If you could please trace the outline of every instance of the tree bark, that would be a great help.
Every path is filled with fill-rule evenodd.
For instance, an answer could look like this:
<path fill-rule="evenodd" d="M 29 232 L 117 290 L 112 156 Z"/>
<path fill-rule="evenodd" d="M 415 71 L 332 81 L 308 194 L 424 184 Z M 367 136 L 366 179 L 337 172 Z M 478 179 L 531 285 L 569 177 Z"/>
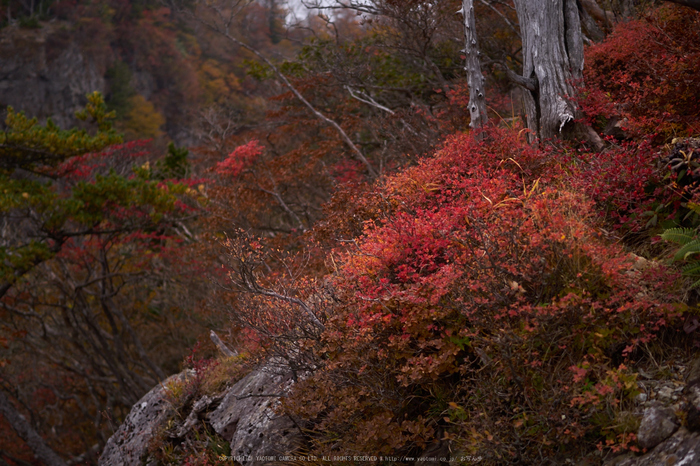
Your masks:
<path fill-rule="evenodd" d="M 573 82 L 582 79 L 583 61 L 583 45 L 579 14 L 576 0 L 514 0 L 520 24 L 523 47 L 523 78 L 536 81 L 535 91 L 524 89 L 525 109 L 527 116 L 527 126 L 533 134 L 542 139 L 549 139 L 559 136 L 569 126 L 574 127 L 573 123 L 578 114 L 578 110 L 572 99 L 574 92 Z"/>
<path fill-rule="evenodd" d="M 66 466 L 66 464 L 44 441 L 25 418 L 19 413 L 11 402 L 0 389 L 0 413 L 10 425 L 20 438 L 22 438 L 31 449 L 37 458 L 47 466 Z"/>
<path fill-rule="evenodd" d="M 465 44 L 465 49 L 466 61 L 465 68 L 467 76 L 470 100 L 468 105 L 471 119 L 470 126 L 476 133 L 476 139 L 483 139 L 483 134 L 481 130 L 488 120 L 484 86 L 484 78 L 481 70 L 473 4 L 473 0 L 463 0 L 462 4 L 462 8 L 458 13 L 462 14 L 464 18 Z"/>
<path fill-rule="evenodd" d="M 610 30 L 615 23 L 615 15 L 611 11 L 607 11 L 600 7 L 595 0 L 580 0 L 581 6 L 596 20 L 603 24 L 606 30 Z"/>
<path fill-rule="evenodd" d="M 579 14 L 581 19 L 582 31 L 591 41 L 596 42 L 600 42 L 604 39 L 606 34 L 603 29 L 602 30 L 595 20 L 588 11 L 582 1 L 579 5 Z"/>

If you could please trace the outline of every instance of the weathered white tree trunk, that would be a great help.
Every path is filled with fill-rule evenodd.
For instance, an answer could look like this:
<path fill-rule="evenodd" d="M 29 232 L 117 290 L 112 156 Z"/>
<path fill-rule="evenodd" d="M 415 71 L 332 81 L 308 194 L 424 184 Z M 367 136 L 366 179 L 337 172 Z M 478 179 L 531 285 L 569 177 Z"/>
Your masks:
<path fill-rule="evenodd" d="M 520 24 L 523 48 L 523 81 L 527 83 L 524 93 L 528 128 L 541 139 L 547 139 L 559 136 L 564 131 L 574 127 L 573 122 L 578 113 L 575 103 L 571 100 L 574 95 L 573 83 L 582 78 L 583 62 L 583 46 L 579 14 L 576 0 L 514 0 Z"/>
<path fill-rule="evenodd" d="M 481 128 L 485 125 L 488 120 L 485 97 L 484 82 L 484 78 L 481 70 L 473 4 L 473 0 L 463 0 L 462 4 L 462 8 L 458 13 L 462 14 L 464 18 L 465 32 L 465 49 L 466 61 L 465 68 L 467 76 L 470 100 L 468 105 L 471 119 L 470 126 L 473 130 L 478 132 L 476 137 L 480 140 L 483 136 L 480 132 Z"/>

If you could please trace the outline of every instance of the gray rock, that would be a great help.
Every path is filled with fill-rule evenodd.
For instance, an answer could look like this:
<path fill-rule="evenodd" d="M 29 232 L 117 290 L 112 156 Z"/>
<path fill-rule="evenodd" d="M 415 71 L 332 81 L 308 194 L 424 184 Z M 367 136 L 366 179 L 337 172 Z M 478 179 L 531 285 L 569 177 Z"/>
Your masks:
<path fill-rule="evenodd" d="M 700 431 L 700 385 L 695 384 L 691 386 L 686 387 L 685 391 L 686 399 L 688 400 L 686 422 L 686 427 L 692 431 Z"/>
<path fill-rule="evenodd" d="M 190 413 L 184 422 L 176 428 L 174 435 L 177 439 L 183 437 L 198 423 L 201 413 L 207 409 L 215 400 L 206 395 L 195 402 Z"/>
<path fill-rule="evenodd" d="M 696 385 L 689 386 L 685 388 L 685 395 L 687 399 L 692 405 L 698 409 L 700 409 L 700 385 L 696 384 Z"/>
<path fill-rule="evenodd" d="M 691 363 L 689 371 L 686 380 L 686 384 L 689 386 L 694 385 L 700 383 L 700 356 Z"/>
<path fill-rule="evenodd" d="M 301 444 L 302 434 L 290 418 L 276 414 L 274 409 L 280 404 L 280 398 L 288 393 L 294 381 L 292 373 L 282 363 L 272 361 L 250 373 L 224 392 L 214 397 L 204 396 L 194 401 L 191 412 L 184 421 L 169 428 L 168 433 L 175 438 L 185 438 L 195 425 L 203 420 L 207 421 L 217 433 L 230 442 L 232 454 L 239 464 L 278 464 L 277 458 L 282 455 L 291 455 Z M 98 462 L 99 466 L 142 465 L 146 459 L 149 442 L 175 413 L 166 398 L 165 386 L 172 381 L 188 377 L 188 372 L 182 372 L 154 388 L 135 405 L 120 428 L 109 440 Z"/>
<path fill-rule="evenodd" d="M 652 402 L 649 407 L 644 410 L 643 418 L 637 436 L 639 445 L 643 448 L 651 449 L 671 436 L 679 428 L 678 421 L 672 408 L 665 407 L 657 402 Z"/>
<path fill-rule="evenodd" d="M 671 387 L 667 386 L 663 386 L 658 390 L 657 395 L 658 399 L 668 400 L 672 399 L 673 395 L 673 390 Z"/>
<path fill-rule="evenodd" d="M 172 376 L 162 383 L 156 386 L 136 403 L 123 423 L 112 437 L 108 441 L 98 461 L 99 466 L 120 466 L 141 465 L 147 452 L 149 442 L 161 426 L 170 416 L 173 410 L 166 398 L 166 387 L 169 383 L 180 380 L 188 376 L 187 372 Z"/>
<path fill-rule="evenodd" d="M 217 433 L 230 442 L 232 455 L 242 464 L 260 464 L 256 457 L 273 458 L 280 455 L 289 455 L 300 445 L 302 437 L 300 431 L 288 417 L 275 414 L 275 408 L 280 404 L 280 398 L 288 393 L 293 383 L 293 377 L 290 371 L 282 372 L 276 364 L 268 364 L 246 376 L 229 389 L 217 409 L 208 415 L 209 422 Z"/>
<path fill-rule="evenodd" d="M 57 21 L 42 24 L 41 29 L 23 29 L 16 26 L 9 26 L 0 31 L 0 110 L 10 105 L 16 110 L 22 110 L 29 116 L 37 116 L 41 121 L 50 116 L 58 126 L 66 129 L 79 124 L 74 112 L 81 109 L 87 103 L 86 94 L 96 91 L 105 92 L 105 81 L 101 72 L 95 62 L 82 52 L 72 37 L 69 24 Z"/>
<path fill-rule="evenodd" d="M 635 456 L 631 454 L 623 455 L 605 463 L 606 466 L 656 466 L 660 465 L 669 466 L 692 466 L 700 464 L 700 434 L 691 432 L 684 428 L 680 428 L 675 434 L 658 445 L 650 452 L 641 456 Z"/>

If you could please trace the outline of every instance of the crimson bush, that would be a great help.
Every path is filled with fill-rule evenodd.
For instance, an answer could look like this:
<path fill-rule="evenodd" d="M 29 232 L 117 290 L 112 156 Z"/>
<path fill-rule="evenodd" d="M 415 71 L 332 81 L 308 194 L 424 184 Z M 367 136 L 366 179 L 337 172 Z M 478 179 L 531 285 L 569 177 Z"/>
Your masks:
<path fill-rule="evenodd" d="M 635 373 L 628 367 L 637 346 L 653 339 L 675 315 L 661 284 L 666 272 L 660 267 L 644 274 L 631 272 L 631 260 L 618 245 L 608 245 L 600 235 L 591 202 L 570 187 L 567 172 L 549 151 L 531 148 L 513 131 L 493 130 L 487 143 L 478 143 L 468 135 L 453 136 L 434 157 L 387 180 L 381 192 L 386 214 L 368 222 L 355 250 L 348 253 L 334 281 L 334 292 L 339 304 L 329 319 L 317 355 L 324 368 L 302 383 L 286 404 L 287 413 L 306 420 L 316 434 L 315 454 L 358 454 L 392 455 L 415 454 L 432 446 L 481 455 L 492 463 L 517 460 L 535 463 L 546 457 L 563 459 L 598 442 L 616 448 L 633 447 L 634 435 L 614 419 L 626 401 L 636 393 Z"/>

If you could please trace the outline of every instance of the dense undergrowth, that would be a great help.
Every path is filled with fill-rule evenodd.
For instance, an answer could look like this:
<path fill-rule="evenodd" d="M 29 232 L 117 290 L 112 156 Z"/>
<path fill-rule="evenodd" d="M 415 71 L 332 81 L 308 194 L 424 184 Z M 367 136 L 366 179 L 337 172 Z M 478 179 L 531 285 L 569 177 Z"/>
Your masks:
<path fill-rule="evenodd" d="M 623 121 L 623 136 L 608 139 L 608 147 L 600 154 L 570 145 L 532 147 L 519 128 L 492 128 L 484 142 L 476 142 L 469 133 L 450 136 L 433 156 L 384 180 L 378 189 L 353 200 L 352 211 L 330 212 L 334 228 L 346 234 L 361 229 L 351 246 L 336 246 L 323 287 L 334 298 L 318 311 L 326 328 L 301 346 L 317 370 L 300 384 L 284 402 L 284 411 L 308 429 L 310 451 L 316 455 L 417 455 L 428 450 L 478 455 L 488 464 L 560 462 L 589 455 L 594 461 L 623 450 L 639 451 L 634 439 L 639 419 L 633 415 L 639 369 L 661 364 L 654 357 L 690 348 L 697 336 L 682 330 L 683 321 L 699 311 L 689 303 L 688 285 L 665 259 L 668 249 L 657 237 L 666 227 L 697 227 L 692 152 L 683 166 L 668 167 L 671 138 L 697 133 L 697 95 L 696 50 L 687 28 L 687 18 L 677 9 L 658 9 L 644 19 L 622 25 L 604 43 L 588 49 L 586 90 L 581 104 L 601 132 L 610 120 Z M 638 40 L 653 43 L 660 53 L 639 55 Z M 349 206 L 345 192 L 332 206 Z M 300 298 L 310 298 L 309 292 L 298 288 Z M 329 233 L 321 224 L 316 238 Z"/>
<path fill-rule="evenodd" d="M 561 462 L 587 455 L 594 461 L 623 450 L 639 451 L 634 439 L 639 420 L 633 413 L 639 369 L 661 364 L 654 359 L 676 348 L 686 352 L 696 338 L 682 330 L 683 321 L 698 311 L 684 302 L 688 286 L 665 261 L 645 261 L 636 255 L 663 248 L 639 237 L 652 238 L 662 227 L 635 212 L 665 193 L 659 214 L 669 223 L 677 217 L 673 205 L 685 203 L 682 192 L 669 188 L 677 178 L 664 175 L 646 142 L 615 147 L 595 158 L 591 154 L 570 149 L 531 146 L 518 128 L 491 128 L 485 141 L 478 142 L 469 134 L 451 136 L 434 155 L 382 182 L 381 187 L 357 202 L 351 223 L 362 222 L 363 230 L 352 245 L 333 251 L 334 272 L 324 277 L 323 286 L 295 285 L 296 296 L 311 303 L 321 291 L 332 296 L 313 309 L 325 325 L 323 331 L 295 334 L 294 346 L 288 343 L 294 327 L 279 324 L 291 310 L 272 301 L 258 302 L 258 307 L 273 306 L 268 321 L 277 331 L 255 340 L 256 350 L 282 351 L 298 362 L 301 353 L 315 372 L 298 383 L 281 408 L 304 428 L 309 440 L 307 451 L 319 457 L 367 454 L 382 456 L 418 456 L 425 451 L 442 452 L 444 456 L 481 456 L 485 464 Z M 623 157 L 633 160 L 636 168 L 620 175 L 605 169 Z M 250 320 L 263 325 L 252 301 L 246 301 Z M 238 247 L 230 251 L 244 263 L 253 259 Z M 624 176 L 639 178 L 639 191 Z M 621 200 L 621 183 L 626 185 L 627 200 Z M 627 209 L 630 215 L 610 215 Z M 271 278 L 267 286 L 281 283 Z"/>
<path fill-rule="evenodd" d="M 554 150 L 539 150 L 529 146 L 515 130 L 493 130 L 486 142 L 476 143 L 470 135 L 454 136 L 434 157 L 386 181 L 381 194 L 386 216 L 367 223 L 356 249 L 350 249 L 333 281 L 337 299 L 316 352 L 324 368 L 302 383 L 285 404 L 291 415 L 309 421 L 316 435 L 313 451 L 327 455 L 366 451 L 382 455 L 416 455 L 437 441 L 450 446 L 450 451 L 481 456 L 490 463 L 521 460 L 529 464 L 580 456 L 600 442 L 621 449 L 634 440 L 633 426 L 620 418 L 637 392 L 635 364 L 644 360 L 642 349 L 663 332 L 673 332 L 685 307 L 679 303 L 675 273 L 661 264 L 636 271 L 633 256 L 603 235 L 601 217 L 585 194 L 572 188 L 571 178 L 580 176 L 579 169 Z"/>

